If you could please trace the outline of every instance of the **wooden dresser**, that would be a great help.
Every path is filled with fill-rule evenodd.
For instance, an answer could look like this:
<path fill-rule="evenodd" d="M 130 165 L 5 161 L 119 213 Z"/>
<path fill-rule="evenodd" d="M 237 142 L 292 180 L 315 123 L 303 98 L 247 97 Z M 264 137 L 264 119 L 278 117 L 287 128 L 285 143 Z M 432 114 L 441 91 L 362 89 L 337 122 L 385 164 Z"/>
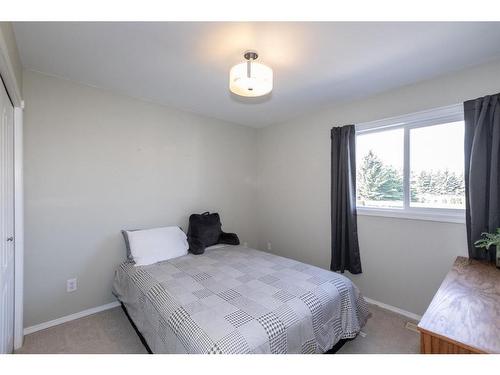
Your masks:
<path fill-rule="evenodd" d="M 421 352 L 426 354 L 437 353 L 441 354 L 500 353 L 500 270 L 496 268 L 494 264 L 477 261 L 462 257 L 458 257 L 433 299 L 418 325 L 421 336 Z"/>

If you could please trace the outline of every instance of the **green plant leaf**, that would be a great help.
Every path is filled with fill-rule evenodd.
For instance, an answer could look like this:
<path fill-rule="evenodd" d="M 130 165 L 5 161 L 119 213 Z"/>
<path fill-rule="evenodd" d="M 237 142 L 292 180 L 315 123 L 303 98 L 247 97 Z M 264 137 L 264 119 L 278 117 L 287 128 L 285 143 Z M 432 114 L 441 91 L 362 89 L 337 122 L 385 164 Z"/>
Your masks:
<path fill-rule="evenodd" d="M 478 240 L 474 242 L 474 246 L 478 248 L 485 248 L 487 251 L 491 246 L 495 246 L 500 247 L 500 228 L 497 228 L 495 232 L 493 233 L 489 233 L 485 232 L 481 233 L 481 238 Z"/>

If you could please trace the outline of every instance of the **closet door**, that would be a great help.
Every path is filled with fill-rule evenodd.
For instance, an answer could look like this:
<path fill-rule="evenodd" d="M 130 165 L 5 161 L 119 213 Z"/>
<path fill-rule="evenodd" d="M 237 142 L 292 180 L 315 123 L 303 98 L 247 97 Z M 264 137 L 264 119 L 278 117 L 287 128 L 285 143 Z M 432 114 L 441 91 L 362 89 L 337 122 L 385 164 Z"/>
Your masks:
<path fill-rule="evenodd" d="M 0 353 L 9 353 L 13 352 L 14 326 L 14 211 L 14 111 L 13 106 L 8 96 L 4 85 L 0 79 Z"/>

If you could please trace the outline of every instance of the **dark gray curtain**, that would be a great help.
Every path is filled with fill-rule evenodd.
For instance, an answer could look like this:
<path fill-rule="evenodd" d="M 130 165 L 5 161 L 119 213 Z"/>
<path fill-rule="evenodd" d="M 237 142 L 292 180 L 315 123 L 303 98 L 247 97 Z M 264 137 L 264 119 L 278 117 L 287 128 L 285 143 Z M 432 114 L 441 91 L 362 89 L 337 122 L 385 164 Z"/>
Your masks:
<path fill-rule="evenodd" d="M 359 249 L 357 230 L 356 193 L 355 141 L 355 128 L 353 124 L 341 127 L 335 127 L 331 129 L 331 228 L 332 234 L 331 253 L 331 270 L 344 272 L 346 270 L 354 274 L 362 273 Z"/>
<path fill-rule="evenodd" d="M 500 94 L 497 94 L 464 102 L 465 134 L 465 178 L 467 235 L 469 252 L 469 257 L 476 259 L 487 259 L 494 262 L 495 256 L 495 247 L 491 247 L 489 253 L 483 249 L 474 248 L 474 242 L 478 240 L 482 232 L 493 232 L 500 226 L 500 101 Z"/>

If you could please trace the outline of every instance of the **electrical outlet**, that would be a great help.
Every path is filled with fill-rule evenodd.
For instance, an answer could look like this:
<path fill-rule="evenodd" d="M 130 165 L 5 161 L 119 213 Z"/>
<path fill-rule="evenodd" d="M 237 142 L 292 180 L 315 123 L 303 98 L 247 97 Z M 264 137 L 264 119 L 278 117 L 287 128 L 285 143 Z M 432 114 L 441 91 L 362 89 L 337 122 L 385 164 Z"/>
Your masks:
<path fill-rule="evenodd" d="M 244 247 L 248 247 L 248 243 L 246 242 L 244 242 L 243 245 Z"/>
<path fill-rule="evenodd" d="M 272 250 L 272 246 L 271 242 L 267 242 L 267 250 Z"/>
<path fill-rule="evenodd" d="M 74 279 L 68 279 L 67 282 L 67 292 L 73 292 L 77 290 L 77 278 L 72 278 Z"/>

